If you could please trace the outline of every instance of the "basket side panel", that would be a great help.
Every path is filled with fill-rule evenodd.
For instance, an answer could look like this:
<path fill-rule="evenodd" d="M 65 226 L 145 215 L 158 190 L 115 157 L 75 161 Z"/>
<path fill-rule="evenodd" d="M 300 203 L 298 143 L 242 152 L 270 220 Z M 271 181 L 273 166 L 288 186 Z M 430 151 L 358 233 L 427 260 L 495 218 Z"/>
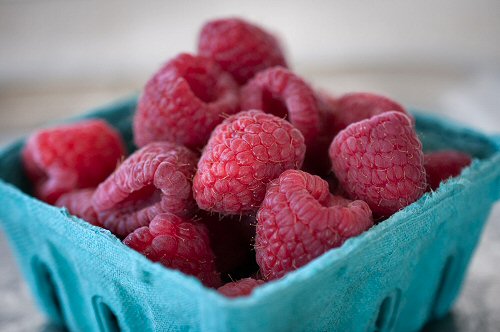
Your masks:
<path fill-rule="evenodd" d="M 206 291 L 197 280 L 153 263 L 125 246 L 111 234 L 70 216 L 63 210 L 46 205 L 28 196 L 6 182 L 16 185 L 27 193 L 29 187 L 20 167 L 19 153 L 21 142 L 0 153 L 0 173 L 5 182 L 0 180 L 0 218 L 16 254 L 21 269 L 41 306 L 50 319 L 75 331 L 123 330 L 128 331 L 332 331 L 391 331 L 417 331 L 429 318 L 440 316 L 447 312 L 458 294 L 466 268 L 478 240 L 492 202 L 498 198 L 500 156 L 491 157 L 500 147 L 482 135 L 445 126 L 432 118 L 416 117 L 425 146 L 431 150 L 446 147 L 460 147 L 481 159 L 459 178 L 448 182 L 434 194 L 429 195 L 360 236 L 349 241 L 282 279 L 259 287 L 252 296 L 244 299 L 229 300 L 213 292 Z M 135 104 L 135 98 L 85 116 L 103 118 L 122 131 L 131 152 L 133 148 L 130 124 Z"/>
<path fill-rule="evenodd" d="M 115 326 L 124 331 L 155 331 L 159 330 L 178 331 L 195 331 L 199 329 L 199 321 L 198 304 L 203 296 L 203 287 L 199 282 L 176 271 L 171 271 L 150 262 L 139 254 L 128 248 L 107 232 L 91 226 L 76 218 L 68 216 L 63 210 L 46 205 L 27 196 L 10 186 L 0 182 L 0 203 L 2 207 L 0 214 L 5 230 L 22 271 L 39 305 L 50 320 L 58 324 L 63 324 L 73 331 L 99 331 L 99 325 Z M 103 309 L 110 311 L 109 315 L 103 315 Z"/>

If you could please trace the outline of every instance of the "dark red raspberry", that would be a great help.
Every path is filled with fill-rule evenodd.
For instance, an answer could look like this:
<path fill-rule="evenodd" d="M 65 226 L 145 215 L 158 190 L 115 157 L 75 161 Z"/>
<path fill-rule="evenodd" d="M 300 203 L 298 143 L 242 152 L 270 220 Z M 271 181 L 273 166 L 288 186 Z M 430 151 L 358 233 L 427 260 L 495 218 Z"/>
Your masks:
<path fill-rule="evenodd" d="M 207 216 L 201 216 L 201 221 L 206 225 L 209 230 L 212 248 L 216 257 L 216 263 L 217 269 L 224 277 L 236 278 L 246 276 L 258 269 L 255 260 L 255 253 L 253 249 L 253 242 L 255 235 L 255 229 L 256 221 L 254 217 L 244 216 L 226 216 L 222 217 L 217 215 Z"/>
<path fill-rule="evenodd" d="M 317 101 L 313 90 L 299 77 L 290 71 L 282 67 L 273 67 L 260 72 L 243 87 L 241 91 L 241 104 L 242 110 L 258 109 L 277 116 L 281 118 L 287 118 L 295 127 L 301 131 L 305 139 L 306 144 L 309 146 L 315 141 L 320 129 L 320 116 Z"/>
<path fill-rule="evenodd" d="M 197 160 L 197 155 L 185 147 L 169 142 L 158 142 L 149 144 L 135 152 L 121 164 L 113 174 L 97 187 L 93 197 L 93 205 L 99 215 L 99 219 L 105 227 L 121 238 L 139 227 L 148 225 L 152 218 L 160 212 L 169 212 L 181 216 L 187 216 L 192 215 L 195 205 L 192 195 L 191 186 Z"/>
<path fill-rule="evenodd" d="M 53 128 L 38 131 L 28 139 L 23 151 L 23 162 L 28 176 L 33 182 L 35 196 L 48 203 L 53 204 L 63 194 L 77 189 L 95 187 L 112 172 L 125 153 L 124 144 L 118 132 L 104 121 L 100 120 L 88 120 L 77 123 L 64 125 Z"/>
<path fill-rule="evenodd" d="M 156 216 L 149 225 L 137 229 L 125 238 L 124 244 L 141 253 L 154 262 L 158 262 L 167 267 L 179 270 L 187 274 L 195 276 L 204 284 L 209 287 L 217 287 L 221 284 L 219 275 L 215 268 L 214 255 L 210 247 L 208 232 L 205 226 L 169 213 L 164 213 Z"/>
<path fill-rule="evenodd" d="M 212 58 L 219 63 L 222 68 L 232 74 L 236 81 L 240 84 L 244 84 L 258 72 L 269 67 L 280 65 L 286 67 L 286 63 L 284 55 L 277 39 L 271 34 L 257 26 L 241 19 L 237 18 L 229 18 L 210 21 L 204 25 L 200 33 L 198 47 L 199 54 Z"/>
<path fill-rule="evenodd" d="M 386 112 L 394 111 L 402 113 L 408 116 L 413 122 L 413 117 L 398 103 L 386 97 L 371 93 L 349 93 L 340 97 L 334 104 L 334 115 L 330 124 L 332 132 L 335 134 L 346 128 L 350 124 L 361 121 Z"/>
<path fill-rule="evenodd" d="M 97 215 L 92 205 L 92 196 L 94 192 L 95 188 L 86 188 L 69 192 L 60 196 L 54 205 L 61 207 L 65 207 L 71 214 L 76 216 L 88 222 L 93 225 L 97 226 L 102 227 L 102 226 L 98 220 Z"/>
<path fill-rule="evenodd" d="M 426 171 L 428 187 L 431 190 L 436 190 L 439 186 L 441 182 L 453 177 L 460 175 L 462 169 L 470 165 L 472 161 L 471 156 L 463 152 L 452 150 L 444 150 L 425 154 L 424 157 L 424 166 Z"/>
<path fill-rule="evenodd" d="M 215 126 L 220 123 L 225 115 L 236 113 L 239 109 L 239 87 L 229 74 L 225 72 L 212 60 L 208 58 L 186 54 L 181 54 L 165 64 L 148 82 L 139 100 L 133 124 L 135 143 L 140 147 L 155 141 L 172 141 L 193 148 L 203 147 Z"/>
<path fill-rule="evenodd" d="M 410 118 L 399 112 L 387 112 L 363 121 L 352 124 L 338 134 L 333 141 L 329 151 L 333 170 L 345 191 L 353 198 L 366 201 L 376 217 L 387 217 L 415 201 L 421 197 L 426 187 L 426 178 L 423 160 L 422 146 L 412 125 Z"/>
<path fill-rule="evenodd" d="M 279 178 L 271 182 L 268 187 L 265 198 L 257 215 L 258 220 L 255 246 L 257 262 L 265 279 L 269 280 L 279 278 L 288 272 L 299 268 L 330 249 L 342 245 L 348 238 L 356 236 L 373 226 L 372 214 L 370 209 L 364 201 L 352 201 L 330 194 L 328 187 L 328 183 L 319 177 L 302 171 L 294 170 L 287 170 Z"/>
<path fill-rule="evenodd" d="M 319 175 L 324 178 L 329 176 L 331 173 L 331 163 L 328 154 L 328 150 L 335 134 L 332 128 L 336 99 L 325 92 L 321 91 L 315 93 L 319 112 L 320 126 L 319 132 L 317 136 L 314 140 L 314 144 L 310 144 L 307 149 L 303 167 L 303 170 L 313 174 Z"/>
<path fill-rule="evenodd" d="M 335 111 L 337 108 L 338 98 L 323 90 L 319 90 L 321 91 L 316 91 L 315 96 L 317 101 L 321 122 L 321 129 L 320 134 L 332 135 L 331 124 L 333 120 Z"/>
<path fill-rule="evenodd" d="M 263 280 L 258 280 L 250 278 L 246 278 L 238 281 L 228 283 L 217 289 L 220 293 L 228 297 L 236 297 L 247 296 L 251 294 L 254 288 L 255 288 L 265 283 Z"/>
<path fill-rule="evenodd" d="M 305 146 L 302 134 L 288 122 L 273 115 L 254 110 L 239 113 L 228 118 L 214 130 L 198 164 L 198 169 L 194 178 L 193 187 L 194 195 L 199 207 L 205 210 L 227 214 L 243 214 L 249 212 L 256 211 L 264 197 L 267 183 L 277 177 L 286 169 L 301 167 L 305 152 Z"/>

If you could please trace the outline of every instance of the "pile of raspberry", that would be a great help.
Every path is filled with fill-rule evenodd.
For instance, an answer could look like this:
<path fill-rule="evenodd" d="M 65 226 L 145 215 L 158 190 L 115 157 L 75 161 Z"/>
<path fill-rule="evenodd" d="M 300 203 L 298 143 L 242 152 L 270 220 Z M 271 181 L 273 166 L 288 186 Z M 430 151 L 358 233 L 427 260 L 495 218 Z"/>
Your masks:
<path fill-rule="evenodd" d="M 420 198 L 426 191 L 435 190 L 443 180 L 456 176 L 471 162 L 471 156 L 457 151 L 440 151 L 424 154 L 414 126 L 414 119 L 400 104 L 386 97 L 370 93 L 352 93 L 336 96 L 318 92 L 305 80 L 289 68 L 278 39 L 261 27 L 238 18 L 211 20 L 200 31 L 197 54 L 182 53 L 166 62 L 148 81 L 139 100 L 133 122 L 134 142 L 138 149 L 128 156 L 120 133 L 103 120 L 89 120 L 39 131 L 29 138 L 23 152 L 25 170 L 32 181 L 34 195 L 47 203 L 66 208 L 71 213 L 98 227 L 108 229 L 127 245 L 153 261 L 195 277 L 208 287 L 218 288 L 221 294 L 231 297 L 249 295 L 256 286 L 282 277 L 349 239 L 359 235 Z"/>

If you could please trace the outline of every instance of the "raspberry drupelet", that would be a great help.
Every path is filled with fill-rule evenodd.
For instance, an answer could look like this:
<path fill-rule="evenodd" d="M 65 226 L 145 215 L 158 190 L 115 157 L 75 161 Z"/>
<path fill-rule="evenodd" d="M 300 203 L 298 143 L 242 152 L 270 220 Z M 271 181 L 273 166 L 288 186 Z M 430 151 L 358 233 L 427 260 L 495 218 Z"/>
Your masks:
<path fill-rule="evenodd" d="M 138 102 L 137 109 L 133 121 L 134 139 L 137 146 L 142 147 L 149 143 L 157 141 L 169 141 L 184 145 L 189 148 L 202 148 L 206 143 L 212 130 L 228 115 L 239 111 L 239 87 L 230 75 L 222 70 L 219 65 L 209 58 L 184 54 L 179 55 L 165 64 L 148 82 Z"/>
<path fill-rule="evenodd" d="M 286 119 L 302 132 L 307 146 L 310 147 L 314 144 L 320 130 L 320 117 L 318 101 L 312 88 L 301 78 L 287 69 L 282 67 L 273 67 L 260 72 L 243 87 L 241 91 L 241 104 L 242 110 L 258 109 Z"/>
<path fill-rule="evenodd" d="M 197 155 L 186 147 L 169 142 L 155 142 L 147 145 L 135 152 L 120 165 L 113 174 L 98 186 L 93 196 L 93 205 L 103 226 L 120 237 L 124 237 L 139 227 L 148 225 L 151 220 L 159 213 L 168 212 L 181 216 L 190 216 L 194 211 L 195 203 L 192 196 L 192 178 L 194 174 L 197 160 Z"/>
<path fill-rule="evenodd" d="M 217 289 L 222 294 L 228 297 L 237 297 L 246 296 L 250 295 L 254 288 L 255 288 L 265 283 L 263 280 L 258 280 L 251 278 L 245 278 L 240 280 L 233 282 L 228 283 Z"/>
<path fill-rule="evenodd" d="M 456 177 L 461 173 L 462 169 L 470 165 L 472 161 L 471 156 L 463 152 L 452 150 L 444 150 L 424 154 L 424 166 L 426 171 L 428 186 L 428 190 L 435 190 L 439 187 L 440 183 L 452 177 Z"/>
<path fill-rule="evenodd" d="M 87 120 L 76 123 L 63 125 L 54 128 L 44 129 L 33 134 L 27 141 L 22 153 L 24 166 L 28 176 L 34 184 L 34 195 L 49 204 L 54 204 L 61 195 L 77 189 L 96 187 L 102 181 L 114 170 L 125 154 L 125 145 L 119 133 L 103 120 Z"/>
<path fill-rule="evenodd" d="M 92 205 L 92 198 L 95 188 L 86 188 L 77 190 L 61 195 L 57 201 L 56 201 L 55 205 L 60 207 L 64 207 L 72 214 L 88 222 L 93 225 L 97 226 L 102 227 L 101 223 L 98 220 L 97 214 L 95 210 Z"/>
<path fill-rule="evenodd" d="M 286 170 L 280 177 L 269 184 L 264 201 L 257 214 L 257 230 L 255 246 L 257 258 L 257 262 L 261 269 L 262 276 L 268 280 L 279 278 L 285 274 L 306 264 L 328 250 L 342 245 L 348 238 L 359 235 L 373 225 L 372 214 L 370 209 L 366 203 L 359 200 L 353 201 L 330 194 L 328 183 L 319 177 L 299 170 Z"/>
<path fill-rule="evenodd" d="M 282 66 L 286 67 L 285 57 L 276 37 L 258 26 L 242 19 L 238 18 L 223 19 L 213 20 L 205 24 L 202 29 L 199 36 L 198 50 L 200 55 L 209 57 L 214 59 L 223 69 L 231 74 L 239 84 L 243 85 L 257 73 L 267 68 L 274 66 Z"/>
<path fill-rule="evenodd" d="M 301 167 L 304 158 L 305 150 L 304 138 L 300 132 L 288 122 L 271 114 L 267 114 L 257 110 L 253 110 L 239 113 L 227 119 L 215 129 L 198 163 L 198 169 L 194 178 L 193 185 L 194 196 L 198 205 L 202 209 L 223 214 L 247 214 L 257 210 L 264 197 L 267 184 L 287 169 L 297 169 Z"/>
<path fill-rule="evenodd" d="M 372 118 L 351 124 L 334 138 L 329 151 L 332 164 L 332 168 L 342 187 L 351 198 L 364 200 L 370 207 L 377 218 L 388 217 L 420 198 L 426 189 L 426 173 L 423 165 L 424 161 L 421 142 L 418 138 L 411 121 L 407 116 L 399 112 L 386 112 Z"/>
<path fill-rule="evenodd" d="M 195 276 L 204 284 L 209 287 L 219 287 L 221 283 L 219 274 L 216 270 L 215 265 L 214 255 L 210 246 L 208 231 L 204 225 L 192 221 L 169 213 L 163 213 L 156 216 L 149 225 L 137 229 L 125 238 L 124 244 L 141 253 L 154 262 L 158 262 L 167 267 L 179 270 L 187 274 Z"/>

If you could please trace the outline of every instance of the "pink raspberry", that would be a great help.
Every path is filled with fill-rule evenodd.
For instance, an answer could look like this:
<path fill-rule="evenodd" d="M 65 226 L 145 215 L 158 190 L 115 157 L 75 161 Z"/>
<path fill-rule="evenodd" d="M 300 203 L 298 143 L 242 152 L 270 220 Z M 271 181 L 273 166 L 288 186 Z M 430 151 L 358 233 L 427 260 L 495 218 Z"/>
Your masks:
<path fill-rule="evenodd" d="M 61 207 L 65 207 L 71 214 L 76 216 L 86 221 L 95 226 L 103 227 L 98 220 L 97 215 L 92 205 L 92 196 L 94 192 L 95 188 L 87 188 L 85 189 L 81 189 L 66 193 L 60 196 L 54 205 Z"/>
<path fill-rule="evenodd" d="M 277 177 L 286 169 L 301 167 L 305 152 L 304 140 L 302 134 L 288 122 L 272 115 L 255 110 L 239 113 L 227 119 L 215 129 L 198 163 L 198 169 L 194 178 L 193 185 L 194 196 L 200 208 L 209 211 L 218 212 L 224 214 L 243 214 L 257 210 L 264 197 L 267 183 Z"/>
<path fill-rule="evenodd" d="M 246 278 L 238 281 L 228 283 L 217 289 L 222 294 L 228 297 L 237 297 L 246 296 L 250 295 L 254 288 L 255 288 L 265 283 L 263 280 L 258 280 L 250 278 Z"/>
<path fill-rule="evenodd" d="M 212 60 L 208 58 L 186 54 L 181 54 L 165 64 L 148 82 L 139 100 L 133 124 L 135 143 L 140 147 L 155 141 L 172 141 L 186 146 L 190 148 L 199 148 L 205 144 L 215 126 L 220 123 L 225 115 L 236 113 L 239 109 L 239 87 L 229 74 L 225 72 Z"/>
<path fill-rule="evenodd" d="M 387 112 L 350 125 L 336 136 L 331 145 L 329 151 L 333 170 L 344 189 L 351 198 L 364 200 L 368 204 L 376 217 L 387 217 L 415 201 L 421 197 L 426 187 L 426 178 L 423 160 L 422 146 L 412 125 L 410 118 L 399 112 Z"/>
<path fill-rule="evenodd" d="M 241 91 L 241 104 L 242 110 L 258 109 L 277 116 L 281 118 L 287 118 L 295 127 L 301 131 L 304 136 L 306 144 L 309 146 L 313 144 L 320 129 L 320 116 L 317 101 L 313 90 L 299 77 L 290 71 L 282 67 L 273 67 L 260 72 L 243 87 Z"/>
<path fill-rule="evenodd" d="M 63 125 L 53 128 L 41 130 L 32 135 L 27 141 L 23 151 L 23 161 L 28 177 L 33 181 L 35 196 L 50 204 L 54 204 L 61 195 L 77 189 L 95 187 L 112 172 L 125 153 L 124 144 L 118 132 L 102 120 L 86 120 L 78 123 Z"/>
<path fill-rule="evenodd" d="M 269 280 L 279 278 L 288 272 L 301 267 L 330 249 L 341 246 L 348 238 L 359 235 L 373 225 L 372 214 L 367 204 L 362 201 L 352 201 L 330 194 L 328 187 L 328 183 L 317 176 L 299 170 L 286 170 L 280 177 L 269 184 L 264 201 L 257 214 L 257 230 L 255 247 L 257 262 L 265 279 Z"/>
<path fill-rule="evenodd" d="M 168 212 L 181 216 L 188 216 L 192 214 L 195 204 L 192 195 L 191 186 L 197 160 L 196 154 L 184 147 L 170 142 L 156 142 L 147 145 L 137 151 L 124 161 L 111 176 L 98 186 L 93 196 L 93 206 L 99 215 L 99 219 L 105 227 L 120 237 L 124 237 L 139 227 L 148 225 L 151 220 L 159 213 Z"/>
<path fill-rule="evenodd" d="M 219 63 L 222 68 L 232 74 L 235 79 L 239 84 L 243 84 L 251 78 L 258 72 L 269 67 L 280 65 L 286 67 L 286 63 L 285 58 L 278 41 L 274 36 L 257 26 L 241 19 L 237 18 L 229 18 L 210 21 L 204 25 L 200 33 L 198 47 L 199 54 L 212 58 Z"/>
<path fill-rule="evenodd" d="M 334 104 L 334 115 L 330 122 L 331 130 L 335 135 L 348 126 L 353 123 L 361 121 L 386 112 L 395 111 L 406 115 L 413 121 L 413 117 L 398 103 L 386 97 L 371 93 L 349 93 L 340 97 Z"/>
<path fill-rule="evenodd" d="M 149 225 L 137 229 L 125 238 L 124 244 L 141 253 L 154 262 L 158 262 L 167 267 L 179 270 L 187 274 L 195 276 L 204 284 L 209 287 L 218 287 L 220 284 L 220 277 L 215 268 L 214 255 L 210 247 L 208 232 L 205 226 L 169 213 L 163 213 L 156 216 Z"/>
<path fill-rule="evenodd" d="M 424 166 L 426 171 L 428 187 L 431 190 L 436 190 L 439 186 L 441 182 L 453 177 L 460 175 L 462 169 L 470 165 L 472 161 L 470 155 L 459 151 L 451 150 L 444 150 L 425 154 L 424 157 Z"/>

